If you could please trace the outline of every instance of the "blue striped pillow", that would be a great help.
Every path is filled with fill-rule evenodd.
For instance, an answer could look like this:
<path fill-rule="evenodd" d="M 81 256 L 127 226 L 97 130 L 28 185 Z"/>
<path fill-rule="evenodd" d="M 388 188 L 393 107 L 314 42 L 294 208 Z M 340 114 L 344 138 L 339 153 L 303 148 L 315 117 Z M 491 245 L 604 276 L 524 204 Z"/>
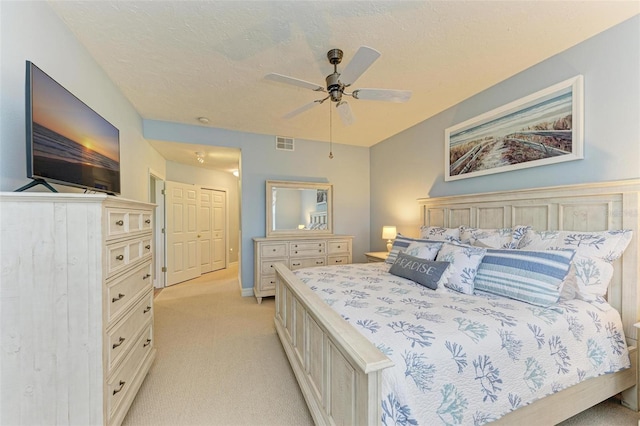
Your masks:
<path fill-rule="evenodd" d="M 536 251 L 487 249 L 487 252 L 480 265 L 474 281 L 474 287 L 478 290 L 526 302 L 534 305 L 546 307 L 558 302 L 562 283 L 569 270 L 573 258 L 575 254 L 575 250 L 548 250 Z"/>
<path fill-rule="evenodd" d="M 405 252 L 409 246 L 413 243 L 419 243 L 419 244 L 429 248 L 433 250 L 433 257 L 427 260 L 434 260 L 436 256 L 438 251 L 441 247 L 443 243 L 442 241 L 436 241 L 406 237 L 398 233 L 393 243 L 392 248 L 387 257 L 385 262 L 390 264 L 394 264 L 397 257 L 400 252 Z"/>

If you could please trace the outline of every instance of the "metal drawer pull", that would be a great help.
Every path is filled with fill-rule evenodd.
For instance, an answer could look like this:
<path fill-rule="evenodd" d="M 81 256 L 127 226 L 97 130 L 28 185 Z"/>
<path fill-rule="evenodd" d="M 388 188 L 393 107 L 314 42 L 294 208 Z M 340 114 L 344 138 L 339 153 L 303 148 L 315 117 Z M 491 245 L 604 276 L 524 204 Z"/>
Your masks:
<path fill-rule="evenodd" d="M 147 306 L 143 311 L 143 315 L 144 314 L 150 311 L 151 310 L 151 306 Z"/>
<path fill-rule="evenodd" d="M 322 251 L 323 250 L 319 249 L 319 253 L 322 253 Z"/>
<path fill-rule="evenodd" d="M 323 264 L 325 262 L 321 261 L 316 261 L 316 264 L 319 265 Z"/>
<path fill-rule="evenodd" d="M 152 276 L 149 274 L 147 274 L 142 277 L 143 280 L 148 278 Z"/>
<path fill-rule="evenodd" d="M 146 245 L 145 248 L 148 250 L 150 250 L 151 246 L 150 245 Z"/>
<path fill-rule="evenodd" d="M 124 259 L 124 255 L 118 255 L 117 257 L 116 255 L 116 260 L 122 260 Z"/>
<path fill-rule="evenodd" d="M 151 339 L 147 339 L 145 343 L 144 342 L 143 347 L 145 347 L 149 346 L 150 342 L 151 344 Z"/>
<path fill-rule="evenodd" d="M 114 349 L 120 346 L 126 339 L 123 337 L 119 337 L 119 338 L 118 342 L 113 344 L 112 347 Z"/>
<path fill-rule="evenodd" d="M 112 299 L 112 303 L 113 303 L 120 300 L 121 299 L 125 296 L 125 294 L 119 293 L 118 292 L 118 296 L 113 298 Z"/>
<path fill-rule="evenodd" d="M 342 263 L 342 259 L 338 260 L 334 261 L 337 263 Z"/>
<path fill-rule="evenodd" d="M 293 252 L 296 254 L 298 254 L 298 251 Z"/>
<path fill-rule="evenodd" d="M 336 247 L 339 249 L 342 247 L 339 245 Z"/>
<path fill-rule="evenodd" d="M 298 263 L 294 263 L 293 266 L 299 266 L 302 264 Z"/>
<path fill-rule="evenodd" d="M 120 381 L 119 383 L 119 387 L 115 389 L 114 388 L 113 395 L 115 395 L 120 392 L 123 388 L 126 382 L 124 381 Z"/>
<path fill-rule="evenodd" d="M 150 224 L 152 222 L 150 221 L 152 220 L 149 219 L 145 220 L 146 225 L 147 224 Z"/>
<path fill-rule="evenodd" d="M 115 225 L 122 226 L 124 225 L 124 221 L 123 220 L 119 220 L 115 222 L 117 224 Z"/>

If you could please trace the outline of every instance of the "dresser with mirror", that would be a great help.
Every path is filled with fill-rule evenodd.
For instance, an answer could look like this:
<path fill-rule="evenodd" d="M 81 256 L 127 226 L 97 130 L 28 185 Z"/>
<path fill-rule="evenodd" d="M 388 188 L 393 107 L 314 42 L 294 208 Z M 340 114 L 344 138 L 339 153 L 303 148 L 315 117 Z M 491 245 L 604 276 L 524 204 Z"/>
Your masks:
<path fill-rule="evenodd" d="M 352 260 L 352 236 L 333 234 L 333 186 L 328 183 L 320 183 L 285 181 L 266 181 L 266 236 L 254 238 L 254 294 L 259 304 L 264 297 L 275 296 L 275 273 L 274 264 L 281 263 L 293 270 L 308 267 L 341 264 L 350 264 Z"/>

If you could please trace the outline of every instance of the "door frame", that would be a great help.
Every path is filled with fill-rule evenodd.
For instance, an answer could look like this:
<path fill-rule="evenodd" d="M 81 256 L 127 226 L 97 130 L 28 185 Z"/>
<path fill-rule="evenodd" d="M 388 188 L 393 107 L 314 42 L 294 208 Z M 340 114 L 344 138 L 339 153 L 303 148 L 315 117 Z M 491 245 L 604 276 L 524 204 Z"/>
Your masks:
<path fill-rule="evenodd" d="M 166 236 L 165 232 L 166 222 L 166 217 L 164 192 L 166 177 L 149 167 L 148 172 L 148 200 L 156 205 L 154 212 L 154 249 L 153 282 L 154 288 L 162 288 L 166 287 Z"/>

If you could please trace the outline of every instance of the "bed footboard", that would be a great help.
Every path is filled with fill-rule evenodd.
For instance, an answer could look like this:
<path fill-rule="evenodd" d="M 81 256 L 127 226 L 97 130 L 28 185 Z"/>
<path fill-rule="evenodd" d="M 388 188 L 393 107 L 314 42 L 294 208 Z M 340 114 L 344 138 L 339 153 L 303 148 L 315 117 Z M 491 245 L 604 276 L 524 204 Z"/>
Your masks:
<path fill-rule="evenodd" d="M 392 361 L 381 353 L 378 349 L 355 330 L 316 295 L 289 270 L 283 264 L 276 264 L 276 304 L 275 323 L 276 329 L 316 425 L 332 424 L 345 425 L 376 425 L 381 423 L 381 371 L 393 365 Z"/>

